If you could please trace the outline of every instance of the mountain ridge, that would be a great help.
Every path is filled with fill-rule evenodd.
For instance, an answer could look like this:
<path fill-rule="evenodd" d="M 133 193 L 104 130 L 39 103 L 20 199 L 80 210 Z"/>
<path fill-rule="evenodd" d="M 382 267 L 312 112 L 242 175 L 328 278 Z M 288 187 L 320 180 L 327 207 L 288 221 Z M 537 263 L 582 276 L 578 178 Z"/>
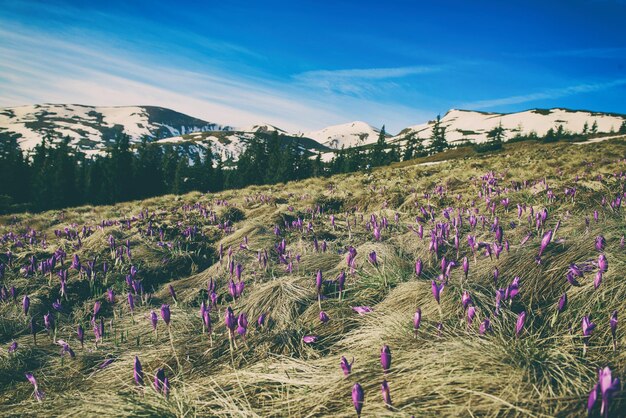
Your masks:
<path fill-rule="evenodd" d="M 298 141 L 299 146 L 310 153 L 323 152 L 328 160 L 338 149 L 371 145 L 377 141 L 381 130 L 363 121 L 355 121 L 329 126 L 315 131 L 301 132 L 295 134 L 269 123 L 260 123 L 241 128 L 210 122 L 164 107 L 148 105 L 124 106 L 94 106 L 79 104 L 60 104 L 45 103 L 39 104 L 0 108 L 0 139 L 15 136 L 23 150 L 30 151 L 47 136 L 55 143 L 68 136 L 71 145 L 88 154 L 104 153 L 117 134 L 124 133 L 129 135 L 131 142 L 137 143 L 144 137 L 163 143 L 174 143 L 195 141 L 204 146 L 209 145 L 225 159 L 236 160 L 254 134 L 264 136 L 276 133 L 290 141 Z M 547 109 L 535 108 L 509 113 L 480 111 L 468 109 L 449 109 L 440 120 L 445 128 L 448 141 L 453 145 L 465 142 L 482 143 L 487 140 L 487 132 L 502 123 L 505 140 L 510 139 L 516 135 L 534 132 L 539 136 L 544 135 L 548 129 L 561 125 L 568 131 L 580 134 L 586 122 L 588 131 L 596 124 L 598 133 L 616 132 L 626 120 L 626 115 L 614 112 L 603 112 L 556 107 Z M 386 135 L 386 142 L 402 147 L 409 136 L 413 135 L 427 145 L 435 120 L 434 119 L 419 124 L 408 126 L 395 135 Z"/>

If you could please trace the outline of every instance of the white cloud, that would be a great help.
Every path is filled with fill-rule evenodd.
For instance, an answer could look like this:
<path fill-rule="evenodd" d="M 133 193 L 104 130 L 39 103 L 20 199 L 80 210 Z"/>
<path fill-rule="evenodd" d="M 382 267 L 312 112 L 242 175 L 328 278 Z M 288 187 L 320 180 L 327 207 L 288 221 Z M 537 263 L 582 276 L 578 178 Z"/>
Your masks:
<path fill-rule="evenodd" d="M 372 93 L 395 86 L 392 80 L 413 76 L 438 72 L 443 70 L 445 66 L 438 65 L 425 66 L 414 66 L 383 68 L 349 69 L 335 70 L 317 70 L 300 73 L 293 76 L 294 80 L 301 85 L 313 88 L 323 89 L 327 92 L 336 92 L 344 94 L 348 94 L 359 95 L 367 93 Z"/>
<path fill-rule="evenodd" d="M 575 85 L 562 88 L 549 89 L 544 91 L 525 95 L 519 95 L 473 102 L 461 104 L 460 107 L 473 109 L 492 108 L 492 107 L 531 102 L 540 100 L 555 99 L 580 94 L 604 90 L 622 85 L 626 85 L 626 79 L 617 79 L 608 82 L 596 83 L 588 83 Z"/>
<path fill-rule="evenodd" d="M 98 105 L 154 105 L 168 107 L 213 122 L 237 126 L 266 122 L 294 131 L 318 129 L 328 125 L 359 119 L 378 125 L 385 123 L 390 131 L 398 130 L 431 115 L 405 106 L 383 103 L 370 99 L 320 91 L 290 80 L 282 82 L 255 76 L 238 75 L 215 66 L 191 69 L 179 66 L 176 62 L 159 62 L 155 57 L 133 56 L 128 52 L 95 40 L 81 39 L 81 43 L 59 36 L 5 25 L 0 31 L 0 55 L 4 57 L 0 64 L 0 107 L 46 102 Z M 339 73 L 339 77 L 354 77 L 377 79 L 398 77 L 428 71 L 419 67 L 407 68 L 350 70 Z"/>

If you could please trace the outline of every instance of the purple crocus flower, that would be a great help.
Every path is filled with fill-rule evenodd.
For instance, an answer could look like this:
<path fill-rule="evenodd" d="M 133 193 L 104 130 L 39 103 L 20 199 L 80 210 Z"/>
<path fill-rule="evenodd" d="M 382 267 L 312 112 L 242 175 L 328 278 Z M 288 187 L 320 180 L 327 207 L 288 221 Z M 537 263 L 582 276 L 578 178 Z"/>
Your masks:
<path fill-rule="evenodd" d="M 352 364 L 354 363 L 354 359 L 353 357 L 351 362 L 348 362 L 346 358 L 342 355 L 340 362 L 340 366 L 345 376 L 348 376 L 351 372 Z"/>
<path fill-rule="evenodd" d="M 357 306 L 351 308 L 360 315 L 365 315 L 365 314 L 373 311 L 373 309 L 371 307 L 367 306 Z"/>
<path fill-rule="evenodd" d="M 609 367 L 602 368 L 599 373 L 599 383 L 602 400 L 600 414 L 608 418 L 609 411 L 610 401 L 614 394 L 619 390 L 621 385 L 619 378 L 613 379 L 611 370 Z"/>
<path fill-rule="evenodd" d="M 231 307 L 230 306 L 226 308 L 225 317 L 225 324 L 228 329 L 232 334 L 234 332 L 237 326 L 237 320 Z"/>
<path fill-rule="evenodd" d="M 582 327 L 583 337 L 590 337 L 592 333 L 596 326 L 596 324 L 592 322 L 591 321 L 589 316 L 584 316 L 582 320 Z"/>
<path fill-rule="evenodd" d="M 318 341 L 318 336 L 312 335 L 306 335 L 308 336 L 303 336 L 302 341 L 306 344 L 310 344 L 314 343 Z"/>
<path fill-rule="evenodd" d="M 389 387 L 388 382 L 384 379 L 381 386 L 381 390 L 383 399 L 384 402 L 387 407 L 391 407 L 392 403 L 390 395 L 390 391 Z"/>
<path fill-rule="evenodd" d="M 101 308 L 101 303 L 100 301 L 96 301 L 94 304 L 93 313 L 94 319 L 97 316 Z"/>
<path fill-rule="evenodd" d="M 598 289 L 602 282 L 603 275 L 602 271 L 598 270 L 595 277 L 594 282 L 594 288 L 597 289 Z"/>
<path fill-rule="evenodd" d="M 61 346 L 61 355 L 65 354 L 65 353 L 69 354 L 71 358 L 75 358 L 75 354 L 73 350 L 71 348 L 68 343 L 63 340 L 59 339 L 56 343 Z"/>
<path fill-rule="evenodd" d="M 137 356 L 135 356 L 134 361 L 134 366 L 133 371 L 134 381 L 135 381 L 137 385 L 143 386 L 144 384 L 144 376 L 141 363 Z"/>
<path fill-rule="evenodd" d="M 340 295 L 343 293 L 345 284 L 346 276 L 345 270 L 342 270 L 338 276 L 336 280 L 337 280 L 338 288 Z"/>
<path fill-rule="evenodd" d="M 109 303 L 114 304 L 115 302 L 115 293 L 113 289 L 112 288 L 108 288 L 110 289 L 107 289 L 107 299 Z"/>
<path fill-rule="evenodd" d="M 150 314 L 150 320 L 154 331 L 158 330 L 157 329 L 158 317 L 155 311 L 153 309 Z"/>
<path fill-rule="evenodd" d="M 163 368 L 159 368 L 155 374 L 154 381 L 154 386 L 155 390 L 159 393 L 162 393 L 165 377 L 165 372 Z"/>
<path fill-rule="evenodd" d="M 167 304 L 163 304 L 161 307 L 161 317 L 166 324 L 168 326 L 169 326 L 171 317 L 170 306 Z"/>
<path fill-rule="evenodd" d="M 479 334 L 482 335 L 491 330 L 491 324 L 489 318 L 485 318 L 481 323 L 479 327 Z"/>
<path fill-rule="evenodd" d="M 29 295 L 25 295 L 22 302 L 23 311 L 25 315 L 27 315 L 29 310 L 30 304 L 30 298 L 27 296 Z"/>
<path fill-rule="evenodd" d="M 417 335 L 418 329 L 419 329 L 421 324 L 422 314 L 421 308 L 418 307 L 414 315 L 413 323 L 413 327 L 415 335 Z"/>
<path fill-rule="evenodd" d="M 605 255 L 604 254 L 600 254 L 598 258 L 598 267 L 601 272 L 606 272 L 608 268 L 608 260 L 607 260 Z"/>
<path fill-rule="evenodd" d="M 266 313 L 261 313 L 263 314 L 260 314 L 257 320 L 257 323 L 259 327 L 263 327 L 266 323 L 267 315 Z"/>
<path fill-rule="evenodd" d="M 376 267 L 378 266 L 377 255 L 376 251 L 373 251 L 369 253 L 368 258 L 369 262 Z"/>
<path fill-rule="evenodd" d="M 321 293 L 322 286 L 323 282 L 322 271 L 320 270 L 318 270 L 316 274 L 316 287 L 318 295 Z"/>
<path fill-rule="evenodd" d="M 237 321 L 238 326 L 237 328 L 237 332 L 240 336 L 244 337 L 247 331 L 248 323 L 247 319 L 247 315 L 244 313 L 240 313 L 240 314 Z"/>
<path fill-rule="evenodd" d="M 33 385 L 34 389 L 34 396 L 37 401 L 41 402 L 45 396 L 43 392 L 39 390 L 37 381 L 36 380 L 34 376 L 30 373 L 25 373 L 25 376 L 29 382 Z"/>
<path fill-rule="evenodd" d="M 563 312 L 567 305 L 567 295 L 568 294 L 564 293 L 563 294 L 560 298 L 558 304 L 558 311 L 559 313 Z"/>
<path fill-rule="evenodd" d="M 440 303 L 440 297 L 445 285 L 444 283 L 438 284 L 433 280 L 432 279 L 431 284 L 432 292 L 434 297 L 438 304 Z"/>
<path fill-rule="evenodd" d="M 598 390 L 599 388 L 597 382 L 593 387 L 590 393 L 589 393 L 587 405 L 588 416 L 591 416 L 592 411 L 594 406 L 595 406 L 597 400 Z"/>
<path fill-rule="evenodd" d="M 8 349 L 8 353 L 11 354 L 16 352 L 18 347 L 18 343 L 15 341 L 13 341 L 10 345 Z"/>
<path fill-rule="evenodd" d="M 471 326 L 473 322 L 474 318 L 476 314 L 476 309 L 474 306 L 470 306 L 468 310 L 467 311 L 467 318 L 468 326 Z"/>
<path fill-rule="evenodd" d="M 325 324 L 326 323 L 330 320 L 330 318 L 326 312 L 322 311 L 320 311 L 319 316 L 320 321 Z"/>
<path fill-rule="evenodd" d="M 543 253 L 552 240 L 553 235 L 553 231 L 549 229 L 544 235 L 541 242 L 538 257 L 540 259 Z"/>
<path fill-rule="evenodd" d="M 168 288 L 169 290 L 169 292 L 172 298 L 176 303 L 177 300 L 176 293 L 172 284 L 169 284 Z"/>
<path fill-rule="evenodd" d="M 518 314 L 515 330 L 516 337 L 518 337 L 524 327 L 526 319 L 526 315 L 527 315 L 525 311 L 522 311 L 522 312 Z"/>
<path fill-rule="evenodd" d="M 134 299 L 133 295 L 129 292 L 127 297 L 129 305 L 129 308 L 132 314 L 134 312 L 135 302 L 134 304 Z"/>
<path fill-rule="evenodd" d="M 46 315 L 45 313 L 43 317 L 44 319 L 44 324 L 46 331 L 50 331 L 54 326 L 54 318 L 49 311 Z"/>
<path fill-rule="evenodd" d="M 464 309 L 468 309 L 467 308 L 472 302 L 471 296 L 467 290 L 466 289 L 463 293 L 462 298 L 462 305 Z"/>
<path fill-rule="evenodd" d="M 423 268 L 423 264 L 421 259 L 418 259 L 415 264 L 415 272 L 417 277 L 419 278 L 422 272 Z"/>
<path fill-rule="evenodd" d="M 597 251 L 602 252 L 604 249 L 606 242 L 605 238 L 601 235 L 600 235 L 596 237 L 595 242 L 595 247 Z"/>
<path fill-rule="evenodd" d="M 352 400 L 357 414 L 357 418 L 360 418 L 364 402 L 364 393 L 363 389 L 359 383 L 355 383 L 352 389 Z"/>
<path fill-rule="evenodd" d="M 390 349 L 388 345 L 383 345 L 382 349 L 381 347 L 380 362 L 384 372 L 387 373 L 389 370 L 391 366 L 391 353 Z"/>

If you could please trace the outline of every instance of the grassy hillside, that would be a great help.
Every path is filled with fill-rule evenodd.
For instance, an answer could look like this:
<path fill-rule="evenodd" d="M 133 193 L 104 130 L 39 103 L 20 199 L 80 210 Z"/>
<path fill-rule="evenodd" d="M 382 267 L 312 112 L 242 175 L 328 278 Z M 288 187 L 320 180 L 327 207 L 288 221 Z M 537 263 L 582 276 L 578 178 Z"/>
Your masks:
<path fill-rule="evenodd" d="M 97 416 L 356 416 L 351 392 L 358 381 L 364 392 L 363 416 L 586 416 L 588 395 L 598 380 L 598 368 L 610 367 L 614 379 L 626 373 L 625 332 L 620 322 L 613 339 L 609 317 L 616 310 L 620 321 L 626 309 L 625 252 L 626 218 L 616 199 L 624 195 L 626 142 L 611 140 L 592 144 L 510 144 L 499 154 L 479 155 L 468 151 L 457 159 L 429 164 L 418 161 L 362 173 L 205 195 L 168 196 L 113 206 L 83 207 L 34 215 L 24 214 L 0 217 L 0 261 L 6 266 L 1 281 L 5 287 L 0 309 L 0 416 L 68 415 Z M 618 389 L 605 394 L 611 416 L 625 416 L 626 398 Z M 381 366 L 381 348 L 388 345 L 392 363 L 386 374 Z M 45 397 L 38 402 L 26 374 L 32 373 Z M 584 338 L 581 323 L 586 315 L 597 326 Z M 200 311 L 202 303 L 210 309 L 211 334 L 207 329 Z M 387 380 L 392 405 L 385 405 L 381 391 L 382 380 Z M 224 323 L 230 306 L 236 318 L 232 334 Z M 163 378 L 154 385 L 156 370 L 163 369 L 170 390 L 163 390 Z M 339 366 L 343 355 L 353 365 L 347 377 Z M 170 305 L 171 319 L 167 327 L 161 312 L 164 304 Z M 540 256 L 541 240 L 549 230 L 554 233 Z M 143 377 L 133 374 L 135 357 L 141 362 Z M 59 271 L 68 271 L 64 296 Z M 84 328 L 84 346 L 78 341 L 77 325 Z M 561 295 L 567 294 L 567 303 L 557 316 Z M 422 317 L 417 331 L 413 319 L 419 307 Z M 601 392 L 591 414 L 600 415 Z M 335 279 L 346 272 L 344 292 Z M 22 307 L 25 294 L 31 299 L 27 315 Z M 151 310 L 158 316 L 156 332 L 151 325 Z M 57 339 L 67 343 L 75 355 L 63 350 Z M 44 315 L 55 318 L 46 331 Z M 433 289 L 444 286 L 437 303 Z M 358 313 L 355 307 L 369 307 L 372 312 Z M 35 323 L 36 340 L 30 332 L 31 318 Z M 462 267 L 464 256 L 468 258 L 468 275 Z M 114 302 L 109 301 L 108 288 L 115 292 Z M 424 266 L 417 276 L 416 261 Z M 321 321 L 320 309 L 330 320 Z M 101 307 L 93 318 L 96 301 Z M 265 313 L 263 326 L 256 321 Z"/>

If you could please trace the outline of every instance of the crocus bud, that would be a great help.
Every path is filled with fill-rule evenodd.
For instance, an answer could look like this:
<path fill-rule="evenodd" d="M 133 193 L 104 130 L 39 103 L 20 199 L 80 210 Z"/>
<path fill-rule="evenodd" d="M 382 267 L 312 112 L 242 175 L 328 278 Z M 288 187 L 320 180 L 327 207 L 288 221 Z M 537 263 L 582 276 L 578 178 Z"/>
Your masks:
<path fill-rule="evenodd" d="M 568 294 L 564 293 L 563 294 L 560 298 L 558 304 L 558 311 L 559 313 L 563 312 L 567 305 L 567 295 Z"/>
<path fill-rule="evenodd" d="M 468 309 L 467 308 L 472 302 L 471 296 L 467 290 L 466 289 L 463 293 L 462 298 L 462 305 L 464 309 Z"/>
<path fill-rule="evenodd" d="M 134 363 L 134 367 L 133 371 L 134 379 L 137 385 L 143 386 L 144 382 L 143 377 L 144 379 L 144 375 L 142 370 L 142 366 L 137 356 L 135 356 Z"/>
<path fill-rule="evenodd" d="M 158 318 L 157 314 L 156 314 L 153 309 L 150 314 L 150 320 L 154 331 L 156 331 L 157 328 Z"/>
<path fill-rule="evenodd" d="M 598 289 L 601 284 L 603 276 L 603 274 L 601 270 L 597 271 L 594 281 L 594 288 L 597 289 Z"/>
<path fill-rule="evenodd" d="M 171 314 L 170 310 L 170 306 L 166 304 L 163 304 L 161 308 L 161 317 L 166 324 L 167 325 L 169 326 L 170 322 Z"/>
<path fill-rule="evenodd" d="M 467 312 L 467 316 L 468 326 L 471 326 L 475 316 L 476 312 L 475 308 L 474 306 L 470 306 Z"/>
<path fill-rule="evenodd" d="M 386 406 L 391 407 L 392 403 L 390 395 L 390 391 L 388 383 L 386 380 L 383 380 L 381 387 L 381 389 L 383 400 Z"/>
<path fill-rule="evenodd" d="M 329 322 L 330 318 L 326 312 L 322 311 L 320 311 L 319 316 L 320 321 L 323 323 Z"/>
<path fill-rule="evenodd" d="M 391 366 L 391 352 L 389 346 L 385 345 L 382 346 L 380 357 L 380 362 L 384 372 L 387 373 L 389 370 Z"/>
<path fill-rule="evenodd" d="M 318 294 L 321 293 L 322 284 L 323 282 L 322 271 L 320 270 L 318 270 L 316 276 L 316 287 Z"/>
<path fill-rule="evenodd" d="M 25 295 L 22 302 L 23 310 L 24 314 L 27 315 L 29 310 L 30 304 L 30 298 L 26 295 Z"/>
<path fill-rule="evenodd" d="M 432 279 L 431 284 L 432 292 L 434 297 L 438 304 L 440 303 L 440 296 L 445 286 L 444 283 L 438 284 L 433 280 Z"/>
<path fill-rule="evenodd" d="M 614 310 L 611 315 L 610 320 L 610 327 L 613 339 L 617 338 L 616 337 L 616 332 L 618 323 L 617 310 Z"/>
<path fill-rule="evenodd" d="M 370 263 L 376 267 L 377 265 L 378 267 L 377 255 L 376 251 L 373 251 L 369 253 L 368 258 Z"/>
<path fill-rule="evenodd" d="M 130 308 L 131 313 L 134 312 L 135 302 L 134 304 L 134 299 L 133 295 L 129 292 L 127 297 L 129 305 L 129 310 Z"/>
<path fill-rule="evenodd" d="M 340 362 L 340 366 L 345 376 L 347 376 L 351 373 L 351 369 L 353 362 L 354 364 L 354 359 L 353 357 L 352 362 L 348 362 L 346 358 L 342 355 Z"/>
<path fill-rule="evenodd" d="M 518 314 L 517 322 L 516 323 L 515 332 L 516 336 L 519 336 L 524 327 L 526 319 L 526 313 L 527 312 L 523 311 L 522 312 Z"/>
<path fill-rule="evenodd" d="M 415 272 L 417 277 L 420 277 L 423 268 L 423 264 L 421 259 L 418 259 L 415 264 Z"/>
<path fill-rule="evenodd" d="M 225 317 L 225 324 L 228 329 L 232 332 L 234 332 L 234 331 L 237 326 L 237 320 L 231 307 L 230 306 L 226 308 Z"/>
<path fill-rule="evenodd" d="M 600 254 L 598 258 L 598 267 L 601 272 L 606 272 L 608 268 L 608 260 L 607 260 L 605 255 L 604 254 Z"/>
<path fill-rule="evenodd" d="M 422 314 L 421 308 L 417 308 L 417 309 L 414 315 L 413 325 L 414 331 L 417 335 L 417 332 L 421 324 Z"/>
<path fill-rule="evenodd" d="M 355 383 L 355 384 L 352 389 L 352 399 L 357 415 L 357 417 L 360 417 L 364 402 L 364 393 L 363 389 L 359 383 Z"/>

